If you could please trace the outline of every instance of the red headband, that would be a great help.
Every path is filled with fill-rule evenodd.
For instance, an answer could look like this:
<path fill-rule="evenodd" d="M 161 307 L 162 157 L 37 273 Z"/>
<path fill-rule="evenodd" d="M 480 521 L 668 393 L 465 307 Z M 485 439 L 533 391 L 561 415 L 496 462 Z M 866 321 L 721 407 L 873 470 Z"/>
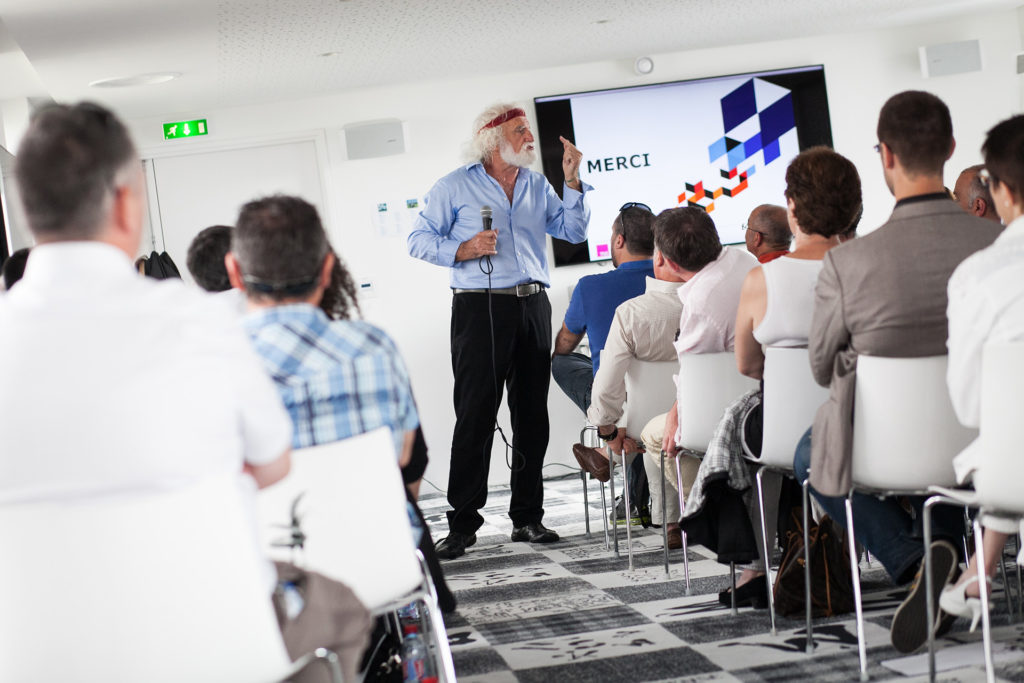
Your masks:
<path fill-rule="evenodd" d="M 513 108 L 496 117 L 479 129 L 478 133 L 484 130 L 496 127 L 512 119 L 519 117 L 525 117 L 526 115 L 525 111 L 520 108 Z"/>

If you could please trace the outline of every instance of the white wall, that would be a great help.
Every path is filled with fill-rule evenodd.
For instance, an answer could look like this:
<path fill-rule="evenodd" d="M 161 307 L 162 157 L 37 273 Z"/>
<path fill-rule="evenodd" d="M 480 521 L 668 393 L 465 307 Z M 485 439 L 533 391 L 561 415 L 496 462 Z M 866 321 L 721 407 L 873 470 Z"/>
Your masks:
<path fill-rule="evenodd" d="M 835 148 L 858 165 L 866 195 L 862 232 L 882 222 L 892 208 L 872 146 L 878 110 L 886 98 L 903 89 L 926 89 L 942 97 L 951 108 L 958 145 L 948 168 L 947 183 L 951 187 L 960 168 L 980 161 L 978 151 L 986 130 L 1018 109 L 1021 98 L 1013 59 L 1021 44 L 1016 11 L 1008 11 L 933 24 L 714 49 L 653 55 L 656 70 L 646 79 L 633 75 L 631 62 L 601 62 L 468 79 L 375 88 L 301 101 L 209 111 L 168 112 L 162 118 L 131 121 L 132 129 L 145 156 L 185 144 L 204 145 L 326 128 L 328 141 L 327 224 L 333 242 L 356 275 L 373 281 L 376 295 L 362 302 L 366 317 L 384 328 L 395 338 L 409 365 L 432 458 L 426 477 L 443 488 L 447 483 L 448 455 L 454 418 L 451 402 L 452 382 L 448 344 L 451 299 L 446 271 L 408 257 L 404 238 L 376 238 L 371 225 L 372 207 L 379 198 L 422 196 L 435 180 L 458 164 L 460 150 L 477 111 L 494 100 L 517 99 L 528 105 L 535 96 L 821 63 L 825 64 Z M 346 161 L 340 127 L 348 123 L 394 117 L 406 121 L 407 153 L 374 160 Z M 926 80 L 919 73 L 917 46 L 975 38 L 981 39 L 984 69 L 981 73 Z M 578 412 L 552 383 L 549 405 L 552 427 L 547 463 L 573 463 L 570 448 L 583 421 Z M 568 288 L 582 275 L 598 270 L 601 265 L 553 269 L 551 296 L 556 330 L 566 309 Z M 210 141 L 194 140 L 162 142 L 161 122 L 199 117 L 209 118 Z M 496 449 L 491 468 L 491 483 L 508 481 L 501 450 Z M 550 467 L 549 475 L 569 471 Z"/>

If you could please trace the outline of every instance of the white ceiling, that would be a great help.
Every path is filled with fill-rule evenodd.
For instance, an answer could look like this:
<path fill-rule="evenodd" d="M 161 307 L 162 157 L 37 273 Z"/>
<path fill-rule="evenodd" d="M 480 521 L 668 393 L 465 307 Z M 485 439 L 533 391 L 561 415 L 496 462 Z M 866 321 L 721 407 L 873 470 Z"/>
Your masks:
<path fill-rule="evenodd" d="M 1017 6 L 1017 0 L 544 0 L 0 0 L 0 98 L 49 96 L 62 102 L 87 98 L 105 102 L 130 117 L 300 98 L 367 86 L 461 77 L 606 60 L 631 60 L 641 55 L 926 22 L 975 12 Z M 87 84 L 98 79 L 165 71 L 180 71 L 184 76 L 170 83 L 121 89 L 92 89 Z"/>

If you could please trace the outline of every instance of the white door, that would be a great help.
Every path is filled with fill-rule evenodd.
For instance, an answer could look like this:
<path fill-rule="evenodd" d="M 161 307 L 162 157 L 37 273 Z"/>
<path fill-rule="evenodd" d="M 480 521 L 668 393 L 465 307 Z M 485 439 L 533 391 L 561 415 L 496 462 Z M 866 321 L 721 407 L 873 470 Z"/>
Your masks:
<path fill-rule="evenodd" d="M 150 189 L 151 215 L 159 218 L 159 225 L 152 228 L 162 233 L 164 247 L 186 280 L 191 281 L 186 265 L 187 249 L 195 235 L 204 228 L 214 225 L 234 225 L 241 206 L 252 199 L 278 193 L 299 196 L 316 206 L 325 222 L 320 169 L 315 141 L 311 139 L 236 149 L 190 154 L 152 159 Z"/>

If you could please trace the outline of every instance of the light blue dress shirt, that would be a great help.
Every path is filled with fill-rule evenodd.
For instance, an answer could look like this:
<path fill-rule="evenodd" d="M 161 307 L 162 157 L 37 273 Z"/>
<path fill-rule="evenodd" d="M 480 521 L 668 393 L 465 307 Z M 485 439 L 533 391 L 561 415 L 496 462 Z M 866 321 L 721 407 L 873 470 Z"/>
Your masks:
<path fill-rule="evenodd" d="M 453 288 L 476 289 L 489 287 L 488 277 L 481 269 L 481 258 L 456 263 L 455 257 L 458 246 L 482 230 L 480 210 L 484 205 L 492 207 L 492 227 L 498 231 L 496 255 L 492 256 L 493 272 L 490 277 L 490 287 L 503 288 L 534 281 L 549 286 L 545 233 L 576 244 L 586 239 L 590 212 L 584 201 L 584 194 L 594 188 L 583 182 L 583 193 L 564 185 L 562 201 L 543 174 L 521 168 L 515 184 L 511 205 L 498 182 L 486 173 L 480 161 L 459 168 L 439 180 L 425 197 L 424 205 L 407 240 L 410 255 L 430 263 L 451 268 L 451 284 Z"/>

